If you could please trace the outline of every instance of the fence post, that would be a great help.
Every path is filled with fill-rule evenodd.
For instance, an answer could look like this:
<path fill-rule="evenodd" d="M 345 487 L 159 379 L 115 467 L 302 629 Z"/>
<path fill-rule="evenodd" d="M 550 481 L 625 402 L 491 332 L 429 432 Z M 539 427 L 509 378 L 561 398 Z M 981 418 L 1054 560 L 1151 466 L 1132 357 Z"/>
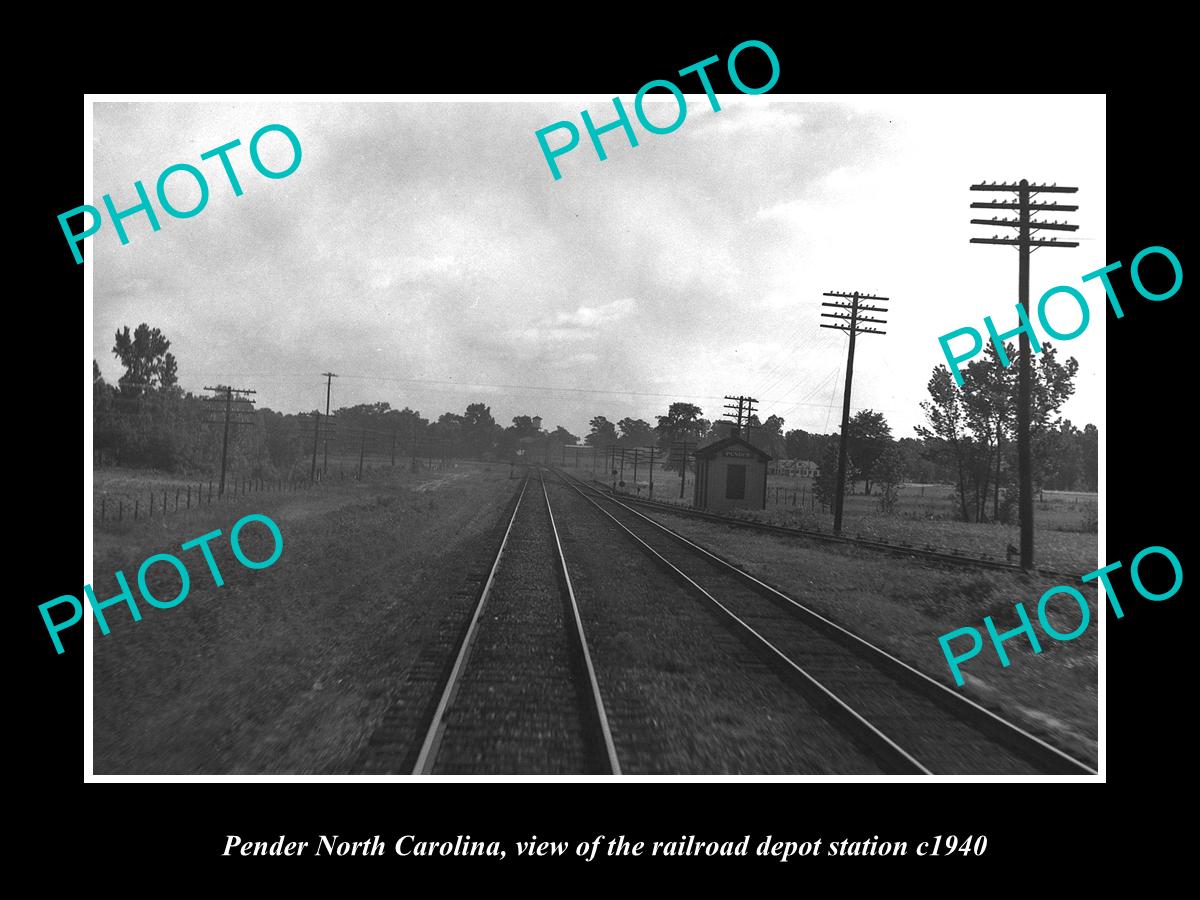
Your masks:
<path fill-rule="evenodd" d="M 181 489 L 177 488 L 174 508 L 176 512 L 178 509 Z"/>
<path fill-rule="evenodd" d="M 191 494 L 190 483 L 187 487 L 187 506 L 186 508 L 190 510 L 191 500 Z"/>
<path fill-rule="evenodd" d="M 212 501 L 213 483 L 210 479 L 209 485 L 208 496 L 208 501 L 210 505 Z"/>

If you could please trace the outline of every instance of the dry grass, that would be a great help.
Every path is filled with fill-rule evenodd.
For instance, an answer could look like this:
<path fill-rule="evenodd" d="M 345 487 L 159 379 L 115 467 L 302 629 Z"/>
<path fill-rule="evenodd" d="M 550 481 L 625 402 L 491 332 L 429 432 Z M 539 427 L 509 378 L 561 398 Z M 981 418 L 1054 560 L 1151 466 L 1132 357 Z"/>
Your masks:
<path fill-rule="evenodd" d="M 984 633 L 985 651 L 962 666 L 967 683 L 961 691 L 1095 765 L 1097 732 L 1097 617 L 1095 588 L 1075 584 L 1089 600 L 1092 624 L 1080 638 L 1066 643 L 1041 636 L 1042 654 L 1034 655 L 1023 637 L 1005 643 L 1012 662 L 1009 668 L 1001 668 L 983 630 L 982 617 L 991 614 L 1000 632 L 1020 624 L 1013 605 L 1021 600 L 1036 626 L 1036 602 L 1055 581 L 1009 574 L 946 571 L 850 548 L 802 547 L 794 541 L 665 514 L 651 513 L 666 524 L 786 591 L 794 598 L 953 688 L 954 682 L 937 637 L 960 627 L 974 626 Z M 1078 622 L 1078 612 L 1069 601 L 1051 605 L 1050 620 L 1060 632 L 1070 632 Z"/>
<path fill-rule="evenodd" d="M 97 533 L 93 582 L 101 599 L 113 594 L 113 570 L 123 569 L 132 582 L 141 560 L 151 553 L 177 551 L 180 543 L 218 526 L 224 533 L 213 549 L 226 586 L 215 588 L 197 551 L 183 552 L 192 577 L 192 593 L 180 606 L 165 611 L 143 606 L 143 620 L 136 624 L 114 606 L 107 638 L 95 631 L 94 763 L 96 773 L 320 772 L 347 766 L 381 717 L 397 682 L 436 624 L 464 546 L 493 526 L 513 490 L 506 468 L 477 466 L 439 473 L 329 487 L 306 494 L 262 494 L 175 517 Z M 278 523 L 284 538 L 284 554 L 272 568 L 250 572 L 234 560 L 225 536 L 238 517 L 250 511 L 267 513 Z M 149 586 L 161 596 L 172 597 L 179 586 L 168 566 L 158 566 Z M 269 555 L 269 536 L 246 529 L 243 546 L 252 560 Z"/>
<path fill-rule="evenodd" d="M 1007 547 L 1019 545 L 1019 529 L 1015 524 L 967 523 L 956 520 L 952 489 L 949 485 L 909 485 L 901 488 L 900 501 L 893 516 L 880 513 L 878 497 L 853 494 L 845 498 L 843 534 L 853 536 L 978 557 L 1000 561 L 1008 561 Z M 1038 567 L 1082 575 L 1100 566 L 1097 533 L 1090 528 L 1096 514 L 1096 494 L 1046 491 L 1044 501 L 1035 502 L 1035 554 Z M 738 511 L 734 514 L 747 519 L 832 534 L 834 515 L 812 504 L 811 480 L 769 475 L 767 509 Z M 693 488 L 692 474 L 688 472 L 683 500 L 678 497 L 679 473 L 660 472 L 656 466 L 654 499 L 690 508 Z M 617 491 L 647 498 L 645 465 L 639 470 L 640 494 L 632 478 L 632 468 L 626 465 L 627 486 Z M 565 473 L 588 479 L 592 470 L 586 465 L 581 469 L 565 468 Z M 808 504 L 791 503 L 792 491 L 807 491 Z M 599 470 L 595 477 L 611 488 L 612 477 Z M 775 504 L 776 487 L 782 502 Z"/>

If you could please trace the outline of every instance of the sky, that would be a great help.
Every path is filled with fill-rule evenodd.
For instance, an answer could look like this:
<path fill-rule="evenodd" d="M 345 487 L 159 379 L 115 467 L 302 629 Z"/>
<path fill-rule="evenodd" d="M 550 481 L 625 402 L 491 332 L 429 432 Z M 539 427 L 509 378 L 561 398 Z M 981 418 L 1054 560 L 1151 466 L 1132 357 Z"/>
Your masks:
<path fill-rule="evenodd" d="M 1076 392 L 1061 412 L 1077 425 L 1104 423 L 1104 293 L 1097 280 L 1082 285 L 1081 276 L 1111 262 L 1105 255 L 1105 108 L 1103 96 L 804 97 L 767 95 L 720 95 L 717 113 L 703 94 L 687 96 L 687 118 L 673 134 L 653 135 L 637 124 L 631 95 L 623 98 L 639 143 L 632 148 L 620 128 L 602 136 L 608 159 L 598 160 L 580 120 L 584 108 L 599 126 L 616 117 L 611 99 L 591 97 L 495 102 L 97 102 L 93 111 L 93 206 L 108 192 L 119 211 L 137 203 L 133 183 L 140 178 L 152 196 L 159 173 L 176 162 L 196 165 L 209 183 L 209 204 L 193 218 L 173 219 L 157 207 L 161 229 L 155 233 L 141 213 L 124 220 L 130 242 L 122 247 L 110 221 L 85 245 L 94 279 L 93 355 L 108 381 L 123 371 L 111 352 L 114 331 L 146 321 L 169 337 L 184 390 L 222 383 L 257 390 L 258 405 L 289 413 L 324 408 L 326 371 L 334 371 L 333 408 L 381 400 L 431 418 L 483 401 L 503 426 L 516 415 L 537 415 L 582 437 L 592 417 L 655 419 L 674 401 L 693 402 L 715 420 L 729 395 L 755 396 L 761 416 L 781 415 L 787 428 L 830 433 L 839 426 L 848 337 L 820 326 L 824 291 L 858 291 L 889 297 L 886 334 L 858 338 L 851 408 L 883 410 L 896 437 L 912 436 L 932 368 L 945 361 L 937 337 L 992 315 L 998 326 L 1016 326 L 1017 251 L 968 241 L 1005 230 L 969 224 L 972 200 L 1002 199 L 967 189 L 981 180 L 1052 182 L 1080 187 L 1075 196 L 1043 195 L 1081 208 L 1055 217 L 1079 224 L 1079 248 L 1037 250 L 1031 256 L 1031 297 L 1062 284 L 1082 290 L 1093 312 L 1088 330 L 1059 349 L 1081 363 Z M 287 178 L 268 180 L 254 169 L 247 150 L 252 134 L 272 122 L 290 127 L 303 147 L 301 165 Z M 582 142 L 558 160 L 563 178 L 554 181 L 534 134 L 561 119 L 576 123 Z M 200 161 L 200 153 L 239 138 L 229 156 L 245 193 L 236 198 L 217 159 Z M 264 164 L 279 171 L 292 160 L 287 139 L 272 132 L 259 145 Z M 168 199 L 181 210 L 196 204 L 199 187 L 184 173 L 167 181 Z M 1050 305 L 1050 323 L 1067 333 L 1080 321 L 1071 300 L 1059 297 Z M 645 103 L 651 121 L 666 125 L 677 113 L 673 98 Z"/>

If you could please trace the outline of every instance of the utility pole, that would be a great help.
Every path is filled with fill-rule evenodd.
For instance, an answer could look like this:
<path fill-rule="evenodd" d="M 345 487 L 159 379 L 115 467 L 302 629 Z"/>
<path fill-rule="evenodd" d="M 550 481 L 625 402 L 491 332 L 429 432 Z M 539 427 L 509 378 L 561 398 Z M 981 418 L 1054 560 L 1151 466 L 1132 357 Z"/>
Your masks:
<path fill-rule="evenodd" d="M 360 451 L 360 457 L 357 480 L 362 481 L 363 464 L 365 452 L 366 428 L 362 428 Z"/>
<path fill-rule="evenodd" d="M 832 313 L 821 313 L 823 317 L 833 318 L 842 321 L 832 325 L 821 323 L 820 327 L 833 328 L 845 331 L 850 335 L 844 395 L 843 410 L 839 449 L 837 480 L 835 487 L 834 514 L 834 535 L 840 535 L 842 530 L 843 509 L 848 450 L 848 432 L 856 334 L 886 334 L 881 330 L 859 324 L 863 322 L 886 324 L 886 320 L 860 315 L 865 312 L 886 313 L 886 308 L 861 304 L 865 300 L 870 301 L 887 302 L 889 298 L 859 293 L 825 292 L 823 296 L 840 298 L 851 302 L 823 302 L 821 306 L 834 307 L 840 311 Z"/>
<path fill-rule="evenodd" d="M 634 471 L 633 478 L 635 489 L 637 484 L 639 463 L 640 448 L 633 448 L 634 462 Z"/>
<path fill-rule="evenodd" d="M 1029 255 L 1040 247 L 1074 248 L 1079 242 L 1032 237 L 1039 230 L 1075 232 L 1079 226 L 1057 221 L 1036 221 L 1031 217 L 1040 213 L 1077 211 L 1078 206 L 1054 203 L 1032 203 L 1031 198 L 1039 193 L 1077 193 L 1078 187 L 1033 184 L 1023 179 L 1016 183 L 982 183 L 970 185 L 970 190 L 998 193 L 1016 193 L 1016 201 L 971 202 L 970 208 L 1016 211 L 1017 218 L 972 219 L 970 223 L 1017 228 L 1016 237 L 970 238 L 971 243 L 996 244 L 1016 247 L 1019 255 L 1018 275 L 1019 301 L 1024 310 L 1026 323 L 1029 318 Z M 1034 534 L 1032 457 L 1030 428 L 1032 381 L 1032 364 L 1028 329 L 1020 328 L 1017 425 L 1020 540 L 1020 566 L 1029 571 L 1034 565 Z"/>
<path fill-rule="evenodd" d="M 327 379 L 327 400 L 325 413 L 326 421 L 328 422 L 330 411 L 331 381 L 332 377 L 339 377 L 334 373 L 330 372 L 322 373 Z M 324 455 L 322 469 L 323 473 L 328 471 L 328 437 L 327 434 L 324 443 Z"/>
<path fill-rule="evenodd" d="M 253 390 L 233 388 L 227 385 L 219 385 L 215 387 L 204 386 L 203 390 L 216 392 L 216 397 L 206 398 L 209 402 L 218 401 L 224 394 L 223 424 L 224 422 L 221 462 L 221 471 L 218 495 L 222 496 L 224 492 L 226 477 L 228 439 L 230 426 L 248 425 L 253 423 L 252 417 L 249 421 L 244 417 L 247 413 L 252 416 L 253 410 L 245 408 L 233 409 L 234 394 L 243 395 L 256 394 Z M 255 401 L 251 400 L 246 396 L 238 396 L 237 400 L 239 404 L 253 405 Z M 210 424 L 215 424 L 218 420 L 210 416 L 207 420 Z M 235 413 L 242 418 L 233 419 Z"/>
<path fill-rule="evenodd" d="M 753 405 L 758 403 L 757 399 L 751 397 L 741 396 L 733 397 L 726 394 L 725 399 L 729 401 L 736 401 L 736 409 L 733 403 L 726 403 L 724 408 L 734 416 L 736 423 L 736 430 L 733 435 L 749 440 L 749 420 L 754 411 Z"/>
<path fill-rule="evenodd" d="M 649 449 L 649 499 L 653 499 L 653 495 L 654 485 L 653 481 L 654 467 L 654 457 L 655 449 L 652 444 Z"/>
<path fill-rule="evenodd" d="M 680 482 L 679 499 L 684 498 L 686 469 L 689 447 L 689 443 L 686 438 L 682 441 L 672 441 L 672 452 L 674 453 L 676 448 L 679 448 L 679 454 L 678 458 L 680 465 Z"/>
<path fill-rule="evenodd" d="M 395 464 L 396 446 L 398 425 L 392 429 L 391 456 L 391 465 L 394 469 Z"/>

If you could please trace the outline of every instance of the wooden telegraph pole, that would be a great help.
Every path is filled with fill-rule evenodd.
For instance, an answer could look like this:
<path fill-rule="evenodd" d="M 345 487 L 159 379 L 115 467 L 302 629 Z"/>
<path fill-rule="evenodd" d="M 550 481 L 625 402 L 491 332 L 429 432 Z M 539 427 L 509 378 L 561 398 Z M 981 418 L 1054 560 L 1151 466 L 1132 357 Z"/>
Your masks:
<path fill-rule="evenodd" d="M 1029 320 L 1029 255 L 1040 247 L 1074 248 L 1079 242 L 1032 237 L 1037 230 L 1077 231 L 1078 226 L 1062 222 L 1034 221 L 1033 215 L 1048 212 L 1075 212 L 1079 206 L 1053 203 L 1032 203 L 1031 198 L 1039 193 L 1076 193 L 1077 187 L 1032 184 L 1023 179 L 1016 183 L 981 183 L 971 185 L 969 190 L 1017 194 L 1016 201 L 971 202 L 972 209 L 994 209 L 1016 211 L 1016 219 L 972 219 L 971 224 L 1011 227 L 1017 229 L 1016 237 L 971 238 L 969 242 L 1015 246 L 1019 255 L 1018 277 L 1019 301 L 1025 313 L 1025 325 Z M 1032 365 L 1028 327 L 1020 327 L 1017 424 L 1020 539 L 1020 566 L 1029 571 L 1034 565 L 1034 536 L 1032 458 L 1030 429 L 1032 380 Z M 1008 363 L 1002 340 L 1009 334 L 1000 336 L 997 346 L 1002 362 Z"/>
<path fill-rule="evenodd" d="M 859 293 L 825 292 L 823 296 L 840 298 L 851 302 L 823 302 L 822 306 L 837 308 L 839 312 L 820 314 L 843 322 L 831 325 L 822 323 L 820 327 L 833 328 L 845 331 L 850 335 L 846 375 L 834 505 L 834 535 L 840 535 L 842 531 L 844 492 L 848 453 L 848 432 L 856 334 L 885 334 L 886 332 L 867 326 L 861 326 L 862 322 L 885 324 L 886 320 L 862 316 L 863 312 L 886 313 L 886 309 L 882 307 L 862 305 L 860 300 L 887 302 L 889 298 Z"/>
<path fill-rule="evenodd" d="M 689 451 L 689 443 L 686 438 L 681 441 L 672 441 L 672 455 L 678 447 L 680 467 L 680 480 L 679 499 L 684 498 L 685 484 L 686 468 Z"/>
<path fill-rule="evenodd" d="M 227 385 L 219 385 L 215 387 L 204 386 L 203 390 L 215 392 L 216 396 L 205 399 L 209 402 L 219 401 L 224 394 L 223 425 L 224 423 L 221 462 L 221 470 L 218 495 L 223 496 L 226 479 L 228 440 L 230 427 L 253 424 L 252 418 L 246 420 L 246 415 L 252 416 L 253 410 L 246 408 L 233 409 L 234 394 L 240 395 L 236 398 L 239 404 L 253 405 L 255 401 L 244 395 L 256 394 L 255 390 L 237 389 Z M 219 420 L 210 415 L 206 420 L 211 424 L 216 424 Z"/>
<path fill-rule="evenodd" d="M 325 414 L 326 421 L 328 422 L 330 413 L 331 381 L 332 377 L 339 377 L 334 373 L 330 372 L 322 373 L 327 379 L 327 400 Z M 322 471 L 324 474 L 328 469 L 328 435 L 327 433 L 324 442 L 324 449 Z"/>
<path fill-rule="evenodd" d="M 749 441 L 749 420 L 754 411 L 754 405 L 759 402 L 756 398 L 741 396 L 732 396 L 726 395 L 725 399 L 729 401 L 736 401 L 736 407 L 731 403 L 726 403 L 724 408 L 734 416 L 736 423 L 735 435 Z"/>

